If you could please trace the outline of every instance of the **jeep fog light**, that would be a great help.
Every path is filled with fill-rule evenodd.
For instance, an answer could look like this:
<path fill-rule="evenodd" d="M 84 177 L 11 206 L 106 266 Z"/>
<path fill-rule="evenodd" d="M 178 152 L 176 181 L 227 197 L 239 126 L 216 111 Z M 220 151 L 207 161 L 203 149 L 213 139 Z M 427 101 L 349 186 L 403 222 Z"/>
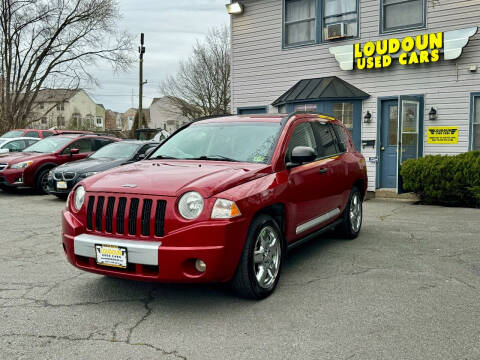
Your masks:
<path fill-rule="evenodd" d="M 200 259 L 196 259 L 195 264 L 195 266 L 196 270 L 202 273 L 206 271 L 206 263 Z"/>
<path fill-rule="evenodd" d="M 242 215 L 238 207 L 235 202 L 229 200 L 223 199 L 217 199 L 213 207 L 211 215 L 211 219 L 228 219 L 236 217 Z"/>
<path fill-rule="evenodd" d="M 85 190 L 83 186 L 79 186 L 75 191 L 73 204 L 75 209 L 75 210 L 79 211 L 82 207 L 84 202 L 85 194 Z"/>

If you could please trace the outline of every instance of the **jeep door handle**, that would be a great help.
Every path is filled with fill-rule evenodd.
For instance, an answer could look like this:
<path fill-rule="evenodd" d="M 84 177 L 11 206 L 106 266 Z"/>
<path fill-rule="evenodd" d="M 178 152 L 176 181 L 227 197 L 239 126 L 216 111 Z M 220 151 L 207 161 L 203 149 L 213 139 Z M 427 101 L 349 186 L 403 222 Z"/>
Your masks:
<path fill-rule="evenodd" d="M 322 174 L 328 173 L 328 168 L 323 168 L 319 170 L 319 173 Z"/>

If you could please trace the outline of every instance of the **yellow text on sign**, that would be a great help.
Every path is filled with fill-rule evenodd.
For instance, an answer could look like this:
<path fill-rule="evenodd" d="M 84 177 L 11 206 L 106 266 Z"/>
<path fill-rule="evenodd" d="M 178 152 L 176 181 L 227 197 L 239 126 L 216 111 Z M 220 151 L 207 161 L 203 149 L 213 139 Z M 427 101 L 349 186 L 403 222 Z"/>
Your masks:
<path fill-rule="evenodd" d="M 459 128 L 458 126 L 454 127 L 429 127 L 427 131 L 427 144 L 458 144 Z"/>

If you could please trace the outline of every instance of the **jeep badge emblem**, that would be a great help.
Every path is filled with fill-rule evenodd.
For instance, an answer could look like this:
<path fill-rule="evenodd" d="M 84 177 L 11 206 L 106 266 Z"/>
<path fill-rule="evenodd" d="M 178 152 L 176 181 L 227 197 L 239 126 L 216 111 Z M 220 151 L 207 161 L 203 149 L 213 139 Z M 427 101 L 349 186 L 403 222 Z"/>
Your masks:
<path fill-rule="evenodd" d="M 122 187 L 127 188 L 135 188 L 138 186 L 135 184 L 125 184 L 123 185 L 122 186 Z"/>

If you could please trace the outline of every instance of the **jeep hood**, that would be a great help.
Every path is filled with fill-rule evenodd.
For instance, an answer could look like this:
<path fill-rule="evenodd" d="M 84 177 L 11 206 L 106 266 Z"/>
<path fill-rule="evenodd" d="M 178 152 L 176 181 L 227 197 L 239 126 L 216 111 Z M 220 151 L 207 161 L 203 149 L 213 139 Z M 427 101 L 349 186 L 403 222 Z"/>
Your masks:
<path fill-rule="evenodd" d="M 86 192 L 108 192 L 165 196 L 178 196 L 189 190 L 198 191 L 203 197 L 207 198 L 232 187 L 272 173 L 271 166 L 263 164 L 237 163 L 218 161 L 199 161 L 177 160 L 161 161 L 156 160 L 152 161 L 143 161 L 113 169 L 91 177 L 84 180 Z"/>

